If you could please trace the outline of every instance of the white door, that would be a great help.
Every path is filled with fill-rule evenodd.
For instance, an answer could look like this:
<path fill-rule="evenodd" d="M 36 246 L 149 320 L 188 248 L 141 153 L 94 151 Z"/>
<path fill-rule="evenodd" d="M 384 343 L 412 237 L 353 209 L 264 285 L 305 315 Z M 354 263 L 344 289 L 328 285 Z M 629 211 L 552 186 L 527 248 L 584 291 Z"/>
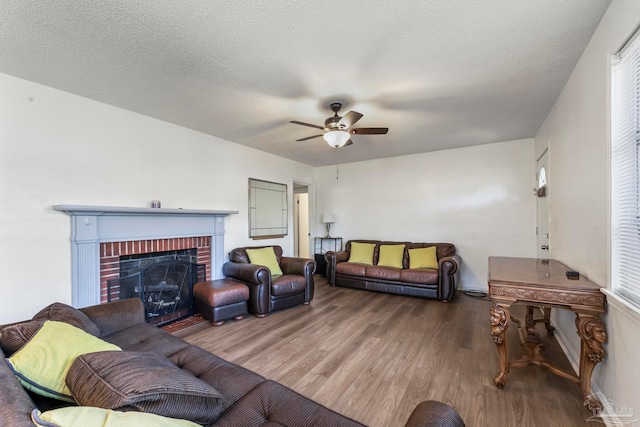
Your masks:
<path fill-rule="evenodd" d="M 299 219 L 298 217 L 298 250 L 297 257 L 309 258 L 309 212 L 308 193 L 304 193 L 299 195 L 298 204 Z"/>
<path fill-rule="evenodd" d="M 294 195 L 294 252 L 296 257 L 309 258 L 309 197 L 308 193 L 299 193 Z"/>
<path fill-rule="evenodd" d="M 537 160 L 537 171 L 536 175 L 537 189 L 536 193 L 537 199 L 537 225 L 536 229 L 537 237 L 537 257 L 545 259 L 550 257 L 549 247 L 550 243 L 549 230 L 548 198 L 549 194 L 548 150 Z"/>

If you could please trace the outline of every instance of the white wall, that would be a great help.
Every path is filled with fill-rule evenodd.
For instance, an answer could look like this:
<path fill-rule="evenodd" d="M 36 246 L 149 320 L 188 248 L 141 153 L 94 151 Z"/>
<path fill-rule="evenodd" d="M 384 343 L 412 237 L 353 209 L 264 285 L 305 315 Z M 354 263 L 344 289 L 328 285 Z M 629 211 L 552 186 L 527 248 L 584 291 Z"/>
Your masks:
<path fill-rule="evenodd" d="M 339 179 L 336 181 L 336 165 L 316 169 L 318 212 L 334 212 L 338 218 L 332 229 L 332 234 L 348 239 L 373 239 L 422 242 L 449 242 L 455 244 L 462 259 L 461 282 L 460 288 L 487 290 L 487 256 L 535 256 L 535 199 L 532 189 L 535 185 L 534 139 L 528 139 L 340 165 Z"/>
<path fill-rule="evenodd" d="M 610 55 L 617 51 L 640 23 L 640 3 L 636 0 L 615 0 L 608 10 L 555 105 L 536 136 L 536 153 L 541 153 L 548 144 L 550 155 L 550 178 L 549 187 L 551 235 L 551 256 L 567 264 L 603 287 L 608 287 L 608 217 L 609 195 L 608 188 L 609 172 L 609 83 Z M 598 366 L 594 374 L 595 385 L 609 398 L 624 406 L 635 409 L 636 419 L 640 413 L 640 373 L 637 363 L 640 346 L 640 324 L 637 316 L 630 315 L 609 297 L 608 313 L 603 317 L 609 333 L 609 341 L 605 348 L 607 355 L 605 361 Z M 558 309 L 553 318 L 561 341 L 576 366 L 579 359 L 580 342 L 575 332 L 574 315 Z"/>
<path fill-rule="evenodd" d="M 248 177 L 289 184 L 289 205 L 293 200 L 292 181 L 313 182 L 313 168 L 175 125 L 6 75 L 0 74 L 0 218 L 0 287 L 4 301 L 0 316 L 0 324 L 29 317 L 52 301 L 71 302 L 70 220 L 68 216 L 51 208 L 54 204 L 68 204 L 148 207 L 151 199 L 160 199 L 163 207 L 232 210 L 241 212 L 226 219 L 225 253 L 235 247 L 256 244 L 281 244 L 286 253 L 293 253 L 293 214 L 290 208 L 289 234 L 286 238 L 255 242 L 248 238 Z"/>

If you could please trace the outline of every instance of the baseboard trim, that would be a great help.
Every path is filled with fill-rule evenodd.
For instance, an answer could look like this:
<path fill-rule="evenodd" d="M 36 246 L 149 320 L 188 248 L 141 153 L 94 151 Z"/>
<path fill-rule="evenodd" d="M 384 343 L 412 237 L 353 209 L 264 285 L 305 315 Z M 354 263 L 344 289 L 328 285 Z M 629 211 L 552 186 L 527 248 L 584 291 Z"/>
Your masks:
<path fill-rule="evenodd" d="M 558 343 L 569 361 L 573 369 L 575 374 L 578 375 L 579 371 L 579 354 L 575 354 L 571 349 L 571 348 L 568 344 L 568 340 L 566 336 L 562 330 L 553 322 L 551 322 L 553 327 L 555 328 L 554 334 Z"/>

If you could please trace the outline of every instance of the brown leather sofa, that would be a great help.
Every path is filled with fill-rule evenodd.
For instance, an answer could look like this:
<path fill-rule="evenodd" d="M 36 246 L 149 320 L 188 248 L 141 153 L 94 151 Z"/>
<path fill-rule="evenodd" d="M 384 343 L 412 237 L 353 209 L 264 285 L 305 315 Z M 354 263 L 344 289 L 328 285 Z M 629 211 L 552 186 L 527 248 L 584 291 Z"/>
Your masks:
<path fill-rule="evenodd" d="M 169 360 L 179 368 L 198 378 L 217 390 L 221 396 L 216 421 L 203 425 L 230 427 L 234 426 L 253 427 L 271 425 L 290 427 L 319 426 L 352 427 L 363 425 L 341 415 L 277 383 L 239 366 L 224 360 L 206 351 L 145 322 L 145 315 L 142 303 L 139 299 L 127 299 L 106 304 L 89 307 L 80 310 L 87 316 L 92 329 L 101 339 L 117 345 L 126 351 L 149 352 L 160 356 L 163 363 Z M 2 426 L 13 427 L 33 427 L 31 412 L 38 407 L 42 412 L 55 407 L 72 405 L 61 401 L 39 396 L 26 391 L 5 362 L 0 367 L 0 418 Z M 437 401 L 425 401 L 416 407 L 405 426 L 410 427 L 464 426 L 458 414 L 450 407 Z M 29 321 L 0 326 L 0 331 L 20 323 L 25 324 Z M 7 348 L 6 342 L 0 341 L 0 348 Z M 0 351 L 0 357 L 11 356 Z M 208 410 L 199 407 L 200 412 Z"/>
<path fill-rule="evenodd" d="M 270 246 L 261 246 L 259 247 L 245 247 L 233 249 L 229 255 L 229 261 L 223 265 L 223 274 L 227 277 L 246 284 L 249 288 L 250 294 L 247 308 L 258 317 L 264 317 L 270 312 L 291 307 L 302 304 L 309 304 L 314 294 L 314 274 L 316 266 L 315 261 L 308 259 L 283 256 L 283 249 L 279 246 L 272 246 L 283 275 L 273 278 L 268 268 L 250 263 L 246 249 L 258 249 Z"/>
<path fill-rule="evenodd" d="M 345 246 L 345 250 L 337 252 L 329 251 L 324 255 L 327 262 L 327 279 L 330 285 L 354 288 L 410 296 L 416 296 L 450 302 L 455 294 L 459 278 L 460 257 L 456 255 L 456 249 L 454 245 L 449 243 L 426 243 L 396 242 L 372 240 L 349 240 Z M 409 269 L 409 249 L 423 248 L 436 246 L 438 269 Z M 403 243 L 405 247 L 402 263 L 404 268 L 378 266 L 380 245 L 398 245 Z M 349 262 L 351 247 L 352 242 L 367 243 L 375 243 L 372 266 Z"/>

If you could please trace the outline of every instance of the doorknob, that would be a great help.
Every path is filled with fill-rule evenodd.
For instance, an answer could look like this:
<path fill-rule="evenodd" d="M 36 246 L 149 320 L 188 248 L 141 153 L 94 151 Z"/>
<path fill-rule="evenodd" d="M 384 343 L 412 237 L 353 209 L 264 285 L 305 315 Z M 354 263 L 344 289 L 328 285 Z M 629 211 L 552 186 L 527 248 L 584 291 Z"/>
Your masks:
<path fill-rule="evenodd" d="M 549 245 L 542 245 L 541 248 L 543 250 L 549 250 Z"/>

